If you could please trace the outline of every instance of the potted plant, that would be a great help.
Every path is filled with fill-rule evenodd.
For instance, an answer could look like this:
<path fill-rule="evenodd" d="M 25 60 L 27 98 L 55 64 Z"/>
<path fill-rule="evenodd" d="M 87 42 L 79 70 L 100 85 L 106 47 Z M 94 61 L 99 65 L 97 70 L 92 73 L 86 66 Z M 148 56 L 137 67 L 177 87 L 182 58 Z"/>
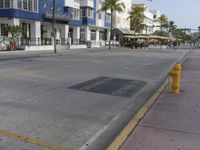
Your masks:
<path fill-rule="evenodd" d="M 21 26 L 17 25 L 6 25 L 4 28 L 5 32 L 8 37 L 8 40 L 10 44 L 9 45 L 8 49 L 11 50 L 16 50 L 16 43 L 22 31 L 22 30 Z"/>

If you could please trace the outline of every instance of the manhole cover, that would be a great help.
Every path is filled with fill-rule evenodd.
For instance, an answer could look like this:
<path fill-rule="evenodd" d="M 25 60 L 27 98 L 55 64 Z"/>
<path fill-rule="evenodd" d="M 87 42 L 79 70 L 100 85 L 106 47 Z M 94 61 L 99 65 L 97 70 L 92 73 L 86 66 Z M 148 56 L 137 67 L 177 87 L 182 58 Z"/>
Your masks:
<path fill-rule="evenodd" d="M 100 77 L 93 79 L 79 84 L 69 88 L 84 91 L 86 91 L 98 93 L 112 95 L 116 96 L 131 97 L 144 87 L 146 84 L 147 83 L 143 81 L 133 80 L 122 79 L 107 77 Z"/>

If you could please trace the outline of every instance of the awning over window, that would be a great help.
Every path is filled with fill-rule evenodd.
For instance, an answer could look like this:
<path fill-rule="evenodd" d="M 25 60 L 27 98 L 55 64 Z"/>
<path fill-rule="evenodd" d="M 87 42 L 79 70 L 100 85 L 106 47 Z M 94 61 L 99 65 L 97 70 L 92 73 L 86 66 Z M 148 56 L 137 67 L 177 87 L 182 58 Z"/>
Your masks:
<path fill-rule="evenodd" d="M 113 33 L 120 34 L 129 35 L 133 35 L 136 33 L 134 31 L 126 29 L 118 28 L 114 28 L 113 31 Z"/>
<path fill-rule="evenodd" d="M 127 36 L 123 36 L 124 38 L 137 39 L 149 39 L 162 40 L 170 40 L 170 38 L 169 37 L 159 36 L 150 36 L 146 35 L 148 36 L 142 35 L 129 36 L 131 35 Z"/>

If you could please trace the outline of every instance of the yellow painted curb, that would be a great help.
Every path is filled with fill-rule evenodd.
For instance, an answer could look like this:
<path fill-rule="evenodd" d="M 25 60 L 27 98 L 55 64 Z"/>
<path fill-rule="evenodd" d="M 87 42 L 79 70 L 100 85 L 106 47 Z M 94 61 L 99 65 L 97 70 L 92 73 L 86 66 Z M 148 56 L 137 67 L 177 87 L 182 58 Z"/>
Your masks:
<path fill-rule="evenodd" d="M 155 102 L 157 99 L 159 97 L 166 87 L 168 83 L 168 79 L 166 79 L 162 85 L 154 94 L 144 105 L 136 114 L 134 117 L 120 133 L 114 140 L 107 148 L 106 150 L 118 150 L 126 140 L 128 137 L 133 131 L 136 127 L 139 122 L 144 116 L 146 113 Z"/>
<path fill-rule="evenodd" d="M 44 141 L 39 140 L 28 137 L 22 136 L 23 135 L 18 135 L 18 134 L 3 130 L 0 130 L 0 135 L 3 136 L 19 140 L 21 141 L 30 143 L 35 145 L 39 145 L 39 146 L 47 148 L 51 150 L 70 150 L 65 148 L 64 148 L 55 144 L 51 144 Z"/>

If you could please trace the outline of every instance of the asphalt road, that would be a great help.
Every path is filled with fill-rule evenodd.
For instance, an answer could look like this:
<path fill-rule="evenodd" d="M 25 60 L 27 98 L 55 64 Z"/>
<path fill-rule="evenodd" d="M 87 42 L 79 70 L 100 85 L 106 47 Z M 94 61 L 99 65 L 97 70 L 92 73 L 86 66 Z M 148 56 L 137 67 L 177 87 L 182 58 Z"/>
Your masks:
<path fill-rule="evenodd" d="M 45 150 L 52 146 L 52 143 L 70 150 L 103 150 L 113 139 L 128 122 L 146 101 L 156 90 L 165 78 L 172 65 L 183 57 L 189 51 L 185 50 L 142 50 L 132 51 L 129 49 L 116 49 L 111 50 L 103 49 L 80 50 L 62 51 L 55 55 L 50 52 L 34 52 L 0 53 L 0 150 L 9 150 L 13 149 L 18 150 Z M 84 82 L 97 78 L 101 79 L 93 83 L 89 82 Z M 79 90 L 70 88 L 79 85 Z M 117 84 L 120 83 L 125 83 L 130 81 L 130 84 Z M 136 82 L 145 84 L 135 85 Z M 17 135 L 25 136 L 25 138 L 21 138 Z M 84 83 L 82 88 L 79 83 Z M 117 91 L 111 91 L 114 87 Z M 128 90 L 130 96 L 126 96 Z M 45 141 L 47 146 L 43 143 L 40 141 Z M 117 78 L 120 82 L 113 80 Z M 133 89 L 134 85 L 137 90 Z"/>

